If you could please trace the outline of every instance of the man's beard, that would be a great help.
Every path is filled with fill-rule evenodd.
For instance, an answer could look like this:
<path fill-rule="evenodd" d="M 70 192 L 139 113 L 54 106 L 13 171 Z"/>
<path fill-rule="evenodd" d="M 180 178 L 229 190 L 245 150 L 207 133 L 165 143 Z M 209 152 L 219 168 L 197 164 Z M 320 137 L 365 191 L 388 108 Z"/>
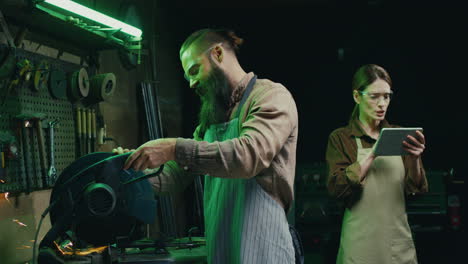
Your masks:
<path fill-rule="evenodd" d="M 204 135 L 206 131 L 212 124 L 216 124 L 226 122 L 228 118 L 228 111 L 230 107 L 231 90 L 226 77 L 222 71 L 215 64 L 210 61 L 212 67 L 212 71 L 205 82 L 200 84 L 201 94 L 199 93 L 201 100 L 201 106 L 199 114 L 200 131 L 200 135 Z"/>

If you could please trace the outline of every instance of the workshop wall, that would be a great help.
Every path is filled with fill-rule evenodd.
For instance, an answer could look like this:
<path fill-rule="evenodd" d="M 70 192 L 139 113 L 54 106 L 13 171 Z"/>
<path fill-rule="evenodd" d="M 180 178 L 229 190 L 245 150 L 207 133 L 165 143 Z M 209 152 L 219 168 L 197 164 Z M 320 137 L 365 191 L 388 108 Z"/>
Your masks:
<path fill-rule="evenodd" d="M 100 103 L 96 106 L 97 112 L 101 114 L 106 128 L 104 137 L 108 139 L 95 150 L 97 151 L 110 151 L 117 146 L 129 148 L 135 148 L 144 142 L 146 137 L 142 123 L 138 100 L 138 86 L 141 81 L 151 80 L 151 62 L 147 52 L 142 55 L 142 63 L 132 70 L 128 70 L 119 62 L 119 53 L 115 50 L 105 50 L 100 52 L 98 57 L 99 65 L 95 73 L 114 73 L 116 77 L 116 86 L 113 97 L 106 101 Z M 0 260 L 9 262 L 18 263 L 29 261 L 32 256 L 33 240 L 41 214 L 49 204 L 51 189 L 32 191 L 28 194 L 22 193 L 0 193 L 0 202 Z M 161 44 L 156 53 L 157 65 L 164 65 L 164 67 L 157 67 L 157 79 L 156 84 L 159 94 L 160 109 L 164 136 L 172 137 L 181 136 L 181 100 L 179 90 L 181 86 L 179 76 L 169 74 L 167 68 L 179 67 L 177 53 L 173 48 Z M 29 37 L 34 40 L 46 38 L 39 32 L 30 31 L 19 48 L 68 63 L 79 65 L 84 63 L 81 56 L 66 52 L 56 47 L 46 45 L 54 42 L 53 38 L 41 43 L 30 40 Z M 174 197 L 176 212 L 177 225 L 181 230 L 185 230 L 183 198 L 179 197 Z M 50 221 L 48 215 L 44 220 L 38 238 L 38 243 L 50 228 Z M 96 1 L 112 14 L 112 5 L 115 1 Z M 159 36 L 148 31 L 144 38 L 154 38 L 157 42 Z M 18 30 L 13 23 L 8 24 L 14 36 Z M 157 222 L 152 227 L 153 234 L 157 234 L 159 227 Z M 0 43 L 7 43 L 0 31 Z M 163 33 L 163 37 L 169 37 Z M 69 120 L 73 120 L 72 115 Z"/>
<path fill-rule="evenodd" d="M 37 226 L 40 220 L 40 216 L 49 204 L 51 189 L 45 189 L 32 192 L 28 194 L 15 192 L 11 193 L 7 192 L 0 194 L 0 228 L 2 235 L 0 238 L 0 259 L 9 261 L 4 263 L 20 263 L 30 260 L 32 256 L 32 249 Z M 54 48 L 42 45 L 25 39 L 20 47 L 21 49 L 52 58 L 57 58 L 68 63 L 73 63 L 78 65 L 80 61 L 79 57 L 69 53 L 64 53 L 59 56 L 59 50 Z M 51 226 L 49 216 L 45 216 L 44 221 L 38 236 L 38 240 L 41 240 Z M 4 36 L 0 33 L 0 39 L 4 41 Z"/>

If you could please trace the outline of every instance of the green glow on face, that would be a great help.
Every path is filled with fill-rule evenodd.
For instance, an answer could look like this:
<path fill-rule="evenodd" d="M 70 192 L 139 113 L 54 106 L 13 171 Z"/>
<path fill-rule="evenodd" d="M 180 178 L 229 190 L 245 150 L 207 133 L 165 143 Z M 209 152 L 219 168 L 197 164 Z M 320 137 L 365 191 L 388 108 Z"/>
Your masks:
<path fill-rule="evenodd" d="M 123 32 L 130 35 L 138 38 L 142 36 L 142 31 L 139 29 L 130 25 L 124 23 L 101 13 L 69 0 L 45 0 L 44 2 L 58 7 L 74 13 L 78 15 L 89 19 L 112 28 L 120 29 Z"/>

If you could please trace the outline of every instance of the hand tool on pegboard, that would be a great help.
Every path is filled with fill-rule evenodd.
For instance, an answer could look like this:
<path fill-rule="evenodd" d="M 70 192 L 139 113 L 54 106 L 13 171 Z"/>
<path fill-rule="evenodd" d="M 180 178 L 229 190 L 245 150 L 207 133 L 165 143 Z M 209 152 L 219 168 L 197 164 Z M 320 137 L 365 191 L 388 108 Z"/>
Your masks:
<path fill-rule="evenodd" d="M 10 131 L 0 131 L 0 158 L 1 162 L 0 171 L 0 184 L 4 184 L 7 183 L 7 174 L 8 170 L 7 169 L 9 161 L 15 158 L 11 152 L 12 151 L 16 152 L 13 146 L 15 146 L 15 138 L 11 133 Z"/>
<path fill-rule="evenodd" d="M 31 76 L 31 71 L 33 67 L 33 64 L 27 59 L 23 59 L 17 63 L 16 66 L 16 70 L 11 82 L 10 82 L 9 86 L 9 90 L 11 90 L 15 87 L 20 85 L 21 83 L 25 81 L 29 81 Z"/>
<path fill-rule="evenodd" d="M 7 149 L 6 151 L 8 160 L 14 160 L 18 158 L 19 157 L 19 153 L 18 146 L 15 140 L 13 140 L 8 144 Z"/>
<path fill-rule="evenodd" d="M 34 140 L 29 141 L 29 137 L 34 138 L 34 134 L 36 134 L 37 144 L 38 149 L 39 159 L 40 174 L 31 181 L 36 188 L 42 188 L 46 186 L 47 168 L 47 163 L 44 134 L 43 130 L 42 121 L 46 118 L 46 114 L 42 113 L 28 113 L 30 112 L 17 115 L 17 118 L 24 121 L 25 130 L 26 134 L 32 133 L 28 136 L 26 145 L 28 152 L 25 152 L 25 154 L 31 153 L 31 162 L 30 164 L 33 169 L 31 170 L 34 172 L 36 171 L 35 166 L 36 166 L 35 157 L 35 152 L 29 152 L 29 148 L 35 147 Z M 29 132 L 28 127 L 34 128 Z M 32 143 L 29 145 L 30 141 Z M 31 173 L 34 175 L 36 173 Z M 32 176 L 30 174 L 30 179 Z"/>
<path fill-rule="evenodd" d="M 96 143 L 98 147 L 104 144 L 105 143 L 104 138 L 106 138 L 106 125 L 104 122 L 102 115 L 100 115 L 96 114 L 96 124 L 97 132 L 96 139 Z"/>
<path fill-rule="evenodd" d="M 36 113 L 33 118 L 34 122 L 34 124 L 37 134 L 38 146 L 39 154 L 39 158 L 41 170 L 41 175 L 40 179 L 42 179 L 37 182 L 41 184 L 37 187 L 42 188 L 47 186 L 47 161 L 46 154 L 45 139 L 43 130 L 42 121 L 45 119 L 46 115 L 42 113 Z"/>
<path fill-rule="evenodd" d="M 77 127 L 76 140 L 77 144 L 76 149 L 76 154 L 77 152 L 76 158 L 77 158 L 81 157 L 83 153 L 82 146 L 82 124 L 81 117 L 82 119 L 81 109 L 82 108 L 78 107 L 76 109 L 75 115 L 76 113 L 76 129 Z"/>
<path fill-rule="evenodd" d="M 31 176 L 29 172 L 28 171 L 29 165 L 30 167 L 29 160 L 30 153 L 29 148 L 29 131 L 27 127 L 29 120 L 25 120 L 20 117 L 18 117 L 19 124 L 18 137 L 20 142 L 21 152 L 21 158 L 23 170 L 23 182 L 25 185 L 25 191 L 27 195 L 31 192 L 32 184 Z"/>
<path fill-rule="evenodd" d="M 92 109 L 92 133 L 91 148 L 91 152 L 95 152 L 96 146 L 97 129 L 96 125 L 96 113 L 95 109 Z"/>
<path fill-rule="evenodd" d="M 81 114 L 81 118 L 82 140 L 82 155 L 85 155 L 87 152 L 86 148 L 87 144 L 87 134 L 86 136 L 87 129 L 86 112 L 84 108 L 82 108 L 80 112 Z"/>
<path fill-rule="evenodd" d="M 86 110 L 87 114 L 87 154 L 91 153 L 92 137 L 92 114 L 91 109 L 88 109 Z"/>
<path fill-rule="evenodd" d="M 33 67 L 32 63 L 28 60 L 27 59 L 23 59 L 16 64 L 16 69 L 14 75 L 11 80 L 7 87 L 7 90 L 2 99 L 0 106 L 2 106 L 5 104 L 7 96 L 9 96 L 12 91 L 24 81 L 29 81 L 31 73 L 31 68 Z"/>
<path fill-rule="evenodd" d="M 33 191 L 42 188 L 40 164 L 39 155 L 39 148 L 37 142 L 37 131 L 35 127 L 35 119 L 30 119 L 25 122 L 25 126 L 29 134 L 29 142 L 28 146 L 30 155 L 30 165 L 31 171 L 30 175 L 32 188 Z"/>
<path fill-rule="evenodd" d="M 55 131 L 54 133 L 55 128 L 59 121 L 58 122 L 58 119 L 49 122 L 49 145 L 50 161 L 50 165 L 47 176 L 47 185 L 52 187 L 55 183 L 57 179 L 57 171 L 55 167 Z"/>
<path fill-rule="evenodd" d="M 20 121 L 18 126 L 17 129 L 18 140 L 19 144 L 20 168 L 19 170 L 21 175 L 22 181 L 21 179 L 24 189 L 28 189 L 29 184 L 28 182 L 29 180 L 27 176 L 27 171 L 23 168 L 26 168 L 26 163 L 24 157 L 25 148 L 23 147 L 24 145 L 24 130 L 22 127 L 22 121 Z"/>

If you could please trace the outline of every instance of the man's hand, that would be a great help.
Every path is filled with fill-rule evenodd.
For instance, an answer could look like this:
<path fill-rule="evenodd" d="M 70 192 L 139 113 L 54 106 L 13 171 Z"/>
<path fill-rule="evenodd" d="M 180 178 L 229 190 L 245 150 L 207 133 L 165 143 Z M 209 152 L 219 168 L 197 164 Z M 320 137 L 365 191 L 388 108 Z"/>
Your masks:
<path fill-rule="evenodd" d="M 151 169 L 156 168 L 169 161 L 175 159 L 175 152 L 176 138 L 163 138 L 165 139 L 160 139 L 149 141 L 137 148 L 135 152 L 129 156 L 124 166 L 124 170 L 131 168 L 137 171 L 142 171 L 146 169 Z"/>
<path fill-rule="evenodd" d="M 124 149 L 121 147 L 117 147 L 119 148 L 114 148 L 112 151 L 112 153 L 118 155 L 130 152 L 134 152 L 136 150 L 134 149 Z"/>
<path fill-rule="evenodd" d="M 421 131 L 416 131 L 416 137 L 414 137 L 410 135 L 407 136 L 407 140 L 403 141 L 403 147 L 412 157 L 416 159 L 419 158 L 424 151 L 425 149 L 425 138 Z"/>

